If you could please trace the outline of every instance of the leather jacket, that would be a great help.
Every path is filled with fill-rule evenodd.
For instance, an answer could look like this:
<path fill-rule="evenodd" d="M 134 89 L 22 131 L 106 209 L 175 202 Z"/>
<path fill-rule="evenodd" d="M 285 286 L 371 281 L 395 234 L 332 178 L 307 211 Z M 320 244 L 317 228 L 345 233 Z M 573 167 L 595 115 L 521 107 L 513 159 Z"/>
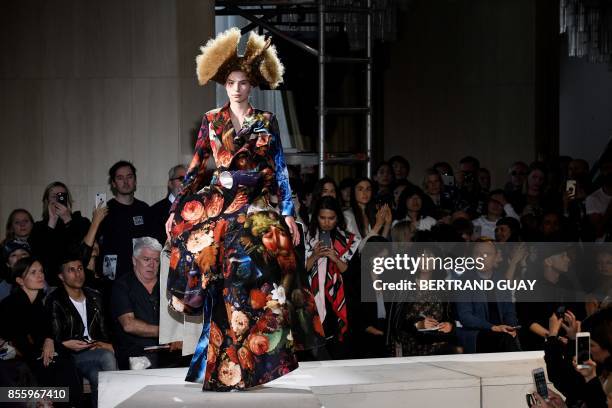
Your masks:
<path fill-rule="evenodd" d="M 49 295 L 46 302 L 51 318 L 53 337 L 57 345 L 61 345 L 63 341 L 74 339 L 83 339 L 84 326 L 80 315 L 71 301 L 63 286 L 58 288 Z M 87 321 L 89 337 L 94 340 L 109 342 L 109 335 L 104 316 L 102 306 L 102 295 L 97 291 L 87 287 L 83 287 L 83 291 L 85 295 L 86 301 Z"/>

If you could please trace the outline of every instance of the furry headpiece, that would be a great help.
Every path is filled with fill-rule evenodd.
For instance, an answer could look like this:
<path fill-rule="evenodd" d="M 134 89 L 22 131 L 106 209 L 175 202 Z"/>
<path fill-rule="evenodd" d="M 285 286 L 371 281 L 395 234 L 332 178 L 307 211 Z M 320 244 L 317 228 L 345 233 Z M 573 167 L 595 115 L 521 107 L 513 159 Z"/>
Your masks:
<path fill-rule="evenodd" d="M 223 85 L 231 72 L 236 71 L 241 71 L 245 72 L 253 86 L 258 86 L 265 83 L 272 89 L 276 88 L 283 80 L 284 68 L 277 55 L 276 48 L 263 36 L 251 32 L 247 42 L 244 56 L 238 56 L 238 45 L 241 35 L 240 29 L 234 27 L 220 34 L 215 38 L 208 41 L 205 46 L 200 48 L 201 54 L 196 57 L 198 81 L 200 85 L 205 85 L 210 79 Z"/>

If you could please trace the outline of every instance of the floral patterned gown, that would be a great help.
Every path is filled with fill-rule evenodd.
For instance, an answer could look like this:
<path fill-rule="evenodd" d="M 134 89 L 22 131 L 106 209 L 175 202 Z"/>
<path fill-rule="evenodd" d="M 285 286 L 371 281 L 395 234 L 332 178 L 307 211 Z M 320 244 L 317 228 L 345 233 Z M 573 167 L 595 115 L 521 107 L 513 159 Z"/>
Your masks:
<path fill-rule="evenodd" d="M 240 130 L 234 130 L 227 104 L 221 108 L 210 111 L 204 116 L 197 141 L 195 154 L 185 177 L 182 191 L 173 205 L 174 220 L 171 232 L 171 251 L 168 284 L 169 294 L 177 298 L 184 314 L 204 314 L 204 325 L 186 380 L 203 383 L 203 389 L 223 391 L 247 388 L 268 382 L 297 368 L 296 350 L 320 346 L 324 336 L 313 298 L 306 283 L 303 261 L 297 259 L 284 217 L 295 213 L 276 119 L 272 113 L 250 108 Z M 206 162 L 212 153 L 217 166 L 210 181 L 206 182 Z M 278 196 L 279 210 L 272 207 L 269 199 L 272 194 Z"/>

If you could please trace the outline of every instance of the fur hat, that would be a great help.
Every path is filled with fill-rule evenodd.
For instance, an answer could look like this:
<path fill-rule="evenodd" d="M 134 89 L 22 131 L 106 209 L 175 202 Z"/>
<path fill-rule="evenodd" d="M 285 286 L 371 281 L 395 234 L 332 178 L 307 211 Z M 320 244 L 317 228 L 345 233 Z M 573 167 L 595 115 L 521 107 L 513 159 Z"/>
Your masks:
<path fill-rule="evenodd" d="M 215 38 L 208 41 L 205 46 L 200 48 L 201 54 L 196 57 L 198 81 L 200 85 L 205 85 L 210 79 L 223 85 L 231 72 L 236 71 L 244 71 L 254 87 L 265 83 L 272 89 L 276 88 L 282 81 L 284 68 L 277 55 L 276 48 L 270 43 L 270 39 L 251 31 L 247 42 L 244 56 L 238 56 L 238 45 L 241 35 L 240 29 L 234 27 L 220 34 Z"/>

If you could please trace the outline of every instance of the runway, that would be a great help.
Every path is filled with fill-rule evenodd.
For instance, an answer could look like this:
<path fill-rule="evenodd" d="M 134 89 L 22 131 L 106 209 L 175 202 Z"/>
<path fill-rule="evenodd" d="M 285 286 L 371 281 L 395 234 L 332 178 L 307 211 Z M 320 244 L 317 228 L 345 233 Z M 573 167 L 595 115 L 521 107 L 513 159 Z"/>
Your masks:
<path fill-rule="evenodd" d="M 538 367 L 544 367 L 543 352 L 531 352 L 395 358 L 381 359 L 325 361 L 301 363 L 297 370 L 266 385 L 250 391 L 225 393 L 201 392 L 201 385 L 183 382 L 187 368 L 105 372 L 100 374 L 99 389 L 99 407 L 193 407 L 197 406 L 230 408 L 237 407 L 269 408 L 274 407 L 313 408 L 319 407 L 332 408 L 442 407 L 471 408 L 479 407 L 512 408 L 525 406 L 525 394 L 534 390 L 531 370 Z"/>

